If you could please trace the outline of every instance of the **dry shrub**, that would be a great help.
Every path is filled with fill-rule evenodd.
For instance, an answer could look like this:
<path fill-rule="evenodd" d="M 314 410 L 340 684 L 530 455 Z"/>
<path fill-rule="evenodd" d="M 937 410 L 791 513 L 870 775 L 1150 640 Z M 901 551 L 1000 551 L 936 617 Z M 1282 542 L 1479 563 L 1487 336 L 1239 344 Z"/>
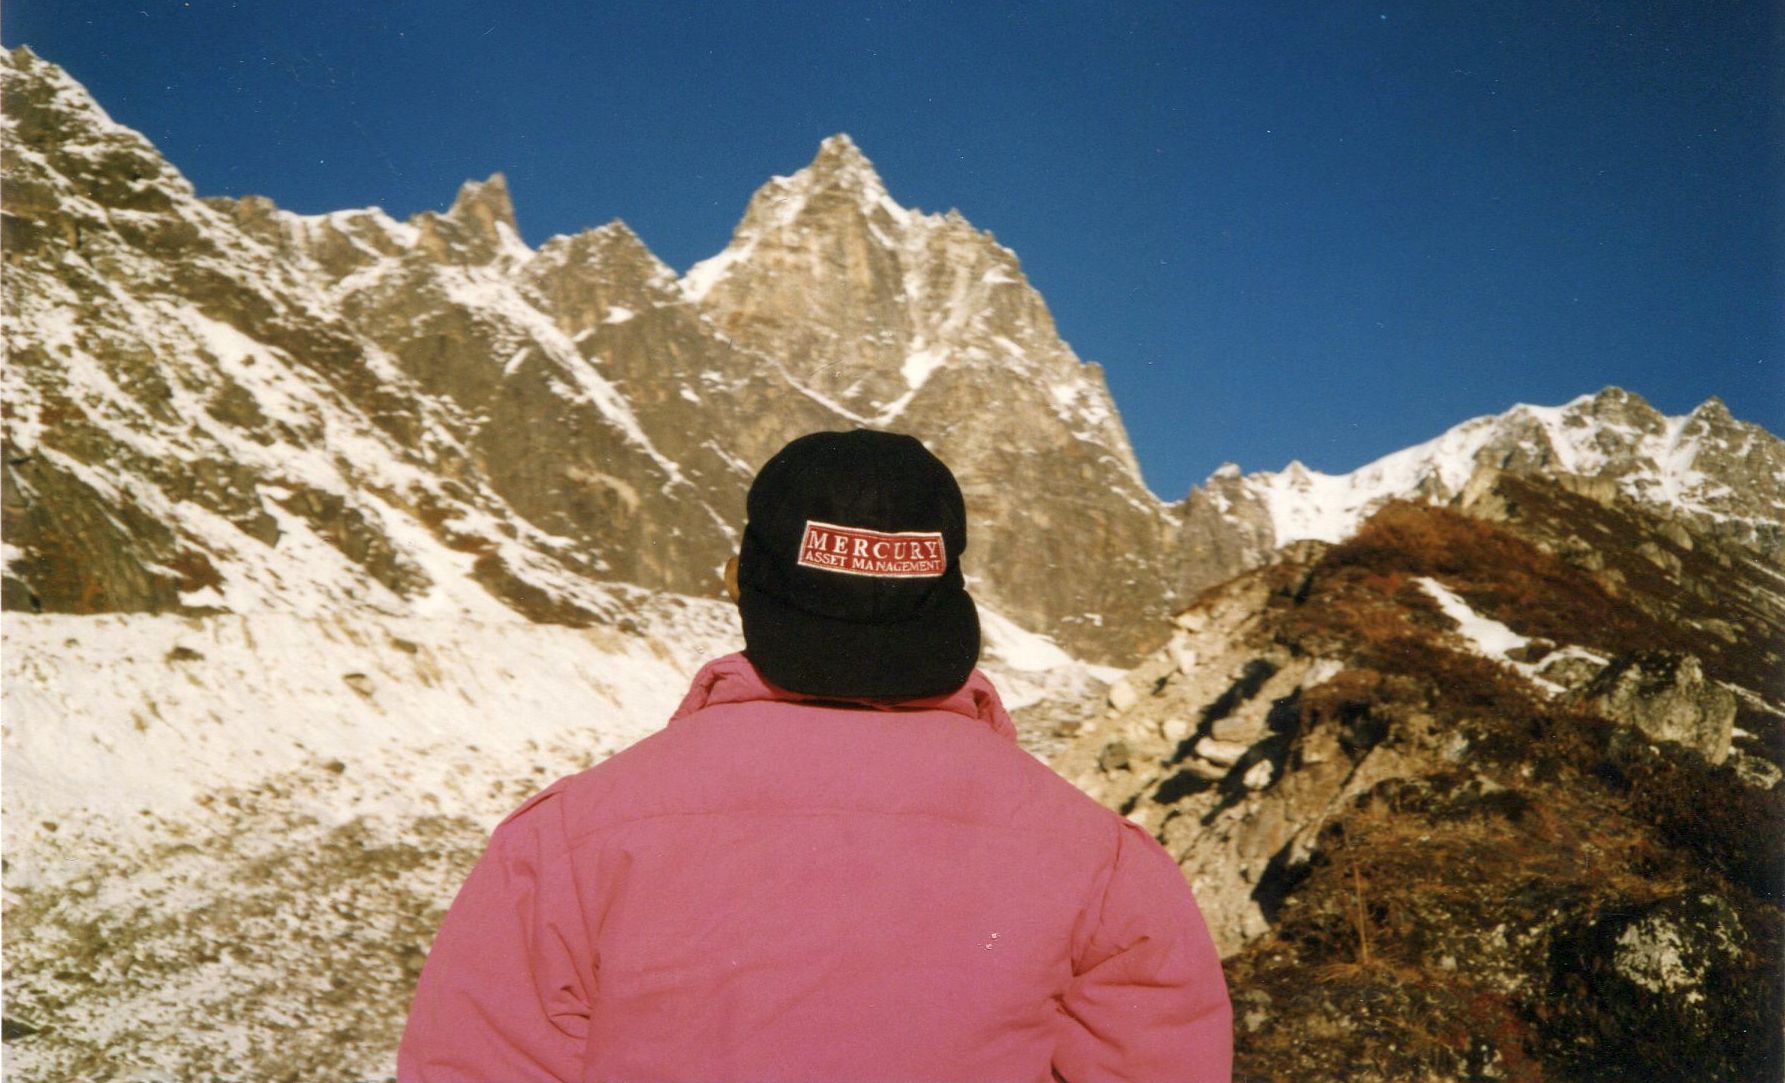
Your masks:
<path fill-rule="evenodd" d="M 1507 624 L 1520 634 L 1566 642 L 1587 642 L 1615 652 L 1664 643 L 1669 637 L 1653 618 L 1609 593 L 1589 575 L 1505 528 L 1443 508 L 1396 502 L 1384 506 L 1347 541 L 1328 550 L 1315 577 L 1348 581 L 1348 586 L 1407 602 L 1402 587 L 1413 577 L 1433 577 L 1445 582 L 1479 612 Z"/>
<path fill-rule="evenodd" d="M 1785 823 L 1785 789 L 1763 790 L 1744 784 L 1729 765 L 1713 766 L 1694 752 L 1666 743 L 1652 745 L 1631 730 L 1614 731 L 1606 742 L 1606 753 L 1595 774 L 1628 797 L 1634 814 L 1655 827 L 1667 840 L 1697 856 L 1706 866 L 1761 898 L 1775 904 L 1785 901 L 1785 853 L 1779 842 Z"/>
<path fill-rule="evenodd" d="M 1531 1029 L 1470 958 L 1471 939 L 1499 920 L 1491 906 L 1506 895 L 1501 885 L 1524 870 L 1519 829 L 1488 805 L 1472 815 L 1437 824 L 1415 810 L 1423 800 L 1446 806 L 1454 778 L 1430 787 L 1417 783 L 1390 783 L 1351 809 L 1324 832 L 1306 883 L 1296 891 L 1274 938 L 1247 950 L 1228 969 L 1242 1005 L 1264 999 L 1278 1023 L 1241 1037 L 1238 1048 L 1240 1078 L 1349 1079 L 1364 1065 L 1375 1079 L 1462 1079 L 1539 1080 L 1543 1076 L 1525 1050 L 1533 1036 Z"/>
<path fill-rule="evenodd" d="M 1424 763 L 1423 776 L 1385 782 L 1327 824 L 1307 865 L 1285 874 L 1273 910 L 1274 932 L 1228 963 L 1237 1008 L 1268 1020 L 1242 1034 L 1238 1051 L 1242 1078 L 1352 1079 L 1361 1066 L 1372 1079 L 1670 1078 L 1684 1047 L 1663 1034 L 1633 1045 L 1604 1029 L 1617 1021 L 1605 1008 L 1551 996 L 1552 943 L 1578 929 L 1694 891 L 1726 898 L 1739 914 L 1752 945 L 1735 996 L 1775 1011 L 1780 938 L 1785 794 L 1765 794 L 1683 748 L 1651 745 L 1633 731 L 1548 698 L 1510 666 L 1445 645 L 1449 622 L 1415 579 L 1437 577 L 1480 612 L 1521 632 L 1618 654 L 1641 649 L 1693 649 L 1687 633 L 1613 595 L 1590 576 L 1501 527 L 1426 506 L 1391 505 L 1272 599 L 1276 641 L 1293 651 L 1346 658 L 1347 669 L 1304 692 L 1297 706 L 1302 733 L 1337 730 L 1341 746 L 1358 758 L 1348 734 L 1382 726 L 1403 763 Z M 1730 1049 L 1729 1065 L 1774 1065 L 1779 1061 L 1775 1028 L 1719 1033 Z M 1564 1050 L 1554 1038 L 1578 1024 L 1584 1054 Z M 1749 1078 L 1720 1067 L 1704 1078 Z M 1591 1074 L 1614 1065 L 1622 1075 Z"/>

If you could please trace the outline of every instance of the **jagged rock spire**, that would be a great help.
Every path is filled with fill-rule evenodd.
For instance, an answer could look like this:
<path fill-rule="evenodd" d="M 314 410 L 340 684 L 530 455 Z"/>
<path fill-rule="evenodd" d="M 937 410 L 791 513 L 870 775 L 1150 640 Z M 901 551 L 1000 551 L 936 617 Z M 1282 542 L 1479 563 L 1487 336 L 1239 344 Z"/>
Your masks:
<path fill-rule="evenodd" d="M 506 180 L 498 171 L 484 181 L 467 180 L 461 187 L 448 211 L 443 215 L 426 212 L 414 216 L 411 221 L 421 233 L 416 247 L 437 261 L 484 264 L 505 256 L 513 262 L 522 262 L 532 254 L 521 241 Z"/>
<path fill-rule="evenodd" d="M 473 224 L 482 231 L 493 233 L 496 223 L 504 223 L 519 236 L 511 197 L 504 173 L 496 172 L 483 181 L 467 180 L 462 185 L 446 216 L 462 223 Z"/>

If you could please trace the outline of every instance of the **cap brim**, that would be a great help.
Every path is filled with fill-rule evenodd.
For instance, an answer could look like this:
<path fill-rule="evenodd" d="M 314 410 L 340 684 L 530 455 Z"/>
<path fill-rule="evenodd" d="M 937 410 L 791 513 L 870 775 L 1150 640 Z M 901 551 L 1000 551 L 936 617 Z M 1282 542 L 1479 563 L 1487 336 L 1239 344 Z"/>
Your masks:
<path fill-rule="evenodd" d="M 980 634 L 976 608 L 966 590 L 942 590 L 909 620 L 891 624 L 858 623 L 809 613 L 780 601 L 748 585 L 742 585 L 738 602 L 746 644 L 745 655 L 769 683 L 801 694 L 846 698 L 915 699 L 947 694 L 963 686 L 978 661 Z"/>

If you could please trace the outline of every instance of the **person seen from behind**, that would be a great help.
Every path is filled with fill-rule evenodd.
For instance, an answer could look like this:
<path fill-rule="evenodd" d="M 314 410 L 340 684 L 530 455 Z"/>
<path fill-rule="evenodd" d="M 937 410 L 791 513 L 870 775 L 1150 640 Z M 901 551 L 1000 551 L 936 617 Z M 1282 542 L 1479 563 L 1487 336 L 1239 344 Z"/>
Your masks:
<path fill-rule="evenodd" d="M 810 434 L 787 445 L 765 465 L 750 488 L 742 549 L 727 576 L 741 615 L 746 649 L 706 664 L 664 729 L 586 771 L 554 783 L 503 820 L 445 917 L 419 980 L 397 1060 L 403 1083 L 523 1081 L 1018 1081 L 1227 1083 L 1231 1074 L 1231 1010 L 1216 950 L 1180 869 L 1147 832 L 1092 801 L 1016 745 L 1013 725 L 978 661 L 979 623 L 958 562 L 968 540 L 963 496 L 950 471 L 911 436 L 859 430 Z"/>

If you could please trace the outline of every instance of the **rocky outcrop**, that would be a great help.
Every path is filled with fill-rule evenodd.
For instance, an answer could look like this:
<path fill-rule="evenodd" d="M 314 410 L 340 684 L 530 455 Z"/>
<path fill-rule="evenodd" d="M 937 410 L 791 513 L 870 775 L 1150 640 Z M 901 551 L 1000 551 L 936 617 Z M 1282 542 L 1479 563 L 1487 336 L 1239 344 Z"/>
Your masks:
<path fill-rule="evenodd" d="M 1264 619 L 1267 597 L 1288 578 L 1305 571 L 1306 564 L 1286 564 L 1230 582 L 1178 617 L 1170 643 L 1110 687 L 1108 715 L 1053 761 L 1056 769 L 1087 792 L 1153 832 L 1178 860 L 1195 889 L 1219 949 L 1229 955 L 1268 930 L 1276 870 L 1306 861 L 1315 834 L 1344 799 L 1363 793 L 1378 776 L 1375 765 L 1360 773 L 1335 731 L 1306 738 L 1300 716 L 1302 697 L 1336 675 L 1338 663 L 1270 645 Z"/>
<path fill-rule="evenodd" d="M 1633 1062 L 1651 1065 L 1651 1078 L 1763 1079 L 1766 1045 L 1777 1063 L 1777 1020 L 1752 1001 L 1727 993 L 1753 984 L 1757 960 L 1753 938 L 1735 907 L 1716 893 L 1688 892 L 1659 899 L 1630 912 L 1604 914 L 1558 935 L 1551 953 L 1553 993 L 1582 1009 L 1554 1019 L 1545 1037 L 1561 1051 L 1558 1057 L 1579 1078 L 1610 1078 L 1624 1073 Z M 1733 1035 L 1755 1035 L 1757 1042 L 1730 1041 Z"/>
<path fill-rule="evenodd" d="M 1268 506 L 1253 498 L 1237 464 L 1225 464 L 1200 486 L 1192 489 L 1178 509 L 1181 523 L 1177 541 L 1182 557 L 1180 592 L 1184 598 L 1193 598 L 1200 591 L 1251 568 L 1259 566 L 1279 544 Z"/>
<path fill-rule="evenodd" d="M 1715 765 L 1728 758 L 1737 703 L 1735 694 L 1706 680 L 1701 663 L 1696 657 L 1667 652 L 1640 652 L 1616 658 L 1573 695 L 1582 706 L 1600 715 L 1634 727 L 1652 739 L 1675 742 L 1699 753 Z"/>

